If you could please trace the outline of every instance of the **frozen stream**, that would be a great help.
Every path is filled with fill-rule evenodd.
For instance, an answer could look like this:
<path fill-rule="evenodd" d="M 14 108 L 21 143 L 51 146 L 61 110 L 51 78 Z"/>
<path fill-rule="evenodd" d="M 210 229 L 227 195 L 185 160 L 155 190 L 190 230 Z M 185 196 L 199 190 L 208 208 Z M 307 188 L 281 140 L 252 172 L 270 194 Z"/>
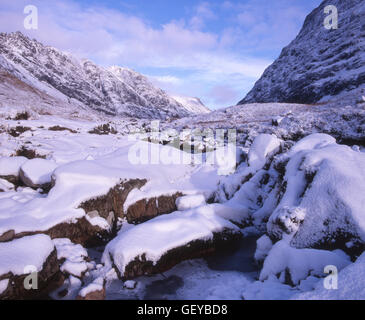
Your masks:
<path fill-rule="evenodd" d="M 256 238 L 252 237 L 248 237 L 243 239 L 238 243 L 227 250 L 218 252 L 214 255 L 204 259 L 184 261 L 165 273 L 147 277 L 141 277 L 136 280 L 137 284 L 136 288 L 132 290 L 123 288 L 123 282 L 119 280 L 115 280 L 107 285 L 107 299 L 143 299 L 147 300 L 176 299 L 241 299 L 242 288 L 255 281 L 258 275 L 258 271 L 254 264 L 253 257 L 256 245 Z"/>

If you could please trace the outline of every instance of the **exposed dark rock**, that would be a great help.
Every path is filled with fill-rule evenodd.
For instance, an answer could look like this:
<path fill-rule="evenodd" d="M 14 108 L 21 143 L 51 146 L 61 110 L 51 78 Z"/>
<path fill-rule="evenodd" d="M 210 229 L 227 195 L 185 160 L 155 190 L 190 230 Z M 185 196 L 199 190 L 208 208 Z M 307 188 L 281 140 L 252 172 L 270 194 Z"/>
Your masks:
<path fill-rule="evenodd" d="M 105 241 L 109 239 L 109 232 L 100 228 L 89 223 L 85 217 L 76 220 L 76 222 L 70 223 L 61 223 L 47 230 L 43 231 L 38 231 L 15 233 L 13 229 L 6 232 L 0 236 L 0 242 L 5 242 L 20 238 L 27 236 L 38 234 L 45 234 L 49 235 L 52 239 L 61 238 L 66 238 L 70 239 L 73 243 L 80 244 L 86 247 L 92 247 L 100 245 L 105 243 Z"/>
<path fill-rule="evenodd" d="M 27 131 L 29 131 L 32 129 L 28 127 L 18 126 L 13 128 L 12 128 L 8 131 L 9 135 L 13 136 L 14 137 L 18 137 L 23 133 Z"/>
<path fill-rule="evenodd" d="M 44 159 L 47 157 L 44 155 L 39 155 L 35 150 L 29 149 L 24 146 L 21 147 L 21 148 L 17 150 L 15 156 L 21 156 L 25 157 L 29 159 L 40 158 Z"/>
<path fill-rule="evenodd" d="M 15 232 L 14 230 L 10 230 L 4 233 L 0 236 L 0 242 L 6 242 L 10 241 L 15 238 Z"/>
<path fill-rule="evenodd" d="M 68 131 L 72 133 L 77 133 L 77 131 L 64 127 L 57 125 L 55 126 L 49 127 L 48 130 L 53 131 Z"/>
<path fill-rule="evenodd" d="M 126 216 L 128 223 L 141 223 L 151 219 L 159 215 L 167 214 L 173 212 L 177 210 L 176 203 L 176 199 L 184 195 L 178 192 L 170 196 L 164 196 L 156 197 L 148 199 L 143 199 L 138 201 L 134 204 L 129 207 L 127 211 Z"/>
<path fill-rule="evenodd" d="M 19 121 L 20 120 L 28 120 L 30 117 L 29 113 L 26 111 L 22 112 L 17 113 L 13 120 Z"/>
<path fill-rule="evenodd" d="M 130 180 L 124 181 L 117 185 L 109 191 L 106 195 L 85 201 L 79 206 L 87 212 L 97 211 L 102 218 L 108 219 L 110 212 L 114 212 L 115 216 L 122 218 L 125 216 L 123 206 L 128 195 L 135 188 L 139 189 L 147 183 L 146 179 L 134 179 Z"/>
<path fill-rule="evenodd" d="M 73 243 L 80 244 L 86 247 L 92 247 L 100 245 L 104 243 L 109 239 L 109 232 L 100 228 L 89 223 L 85 217 L 80 218 L 82 219 L 77 219 L 76 223 L 62 223 L 55 226 L 44 232 L 42 232 L 48 235 L 53 239 L 60 238 L 66 238 L 70 239 Z"/>
<path fill-rule="evenodd" d="M 105 135 L 112 134 L 116 134 L 118 133 L 116 129 L 108 124 L 102 124 L 104 125 L 100 125 L 94 128 L 93 130 L 89 131 L 90 134 Z"/>

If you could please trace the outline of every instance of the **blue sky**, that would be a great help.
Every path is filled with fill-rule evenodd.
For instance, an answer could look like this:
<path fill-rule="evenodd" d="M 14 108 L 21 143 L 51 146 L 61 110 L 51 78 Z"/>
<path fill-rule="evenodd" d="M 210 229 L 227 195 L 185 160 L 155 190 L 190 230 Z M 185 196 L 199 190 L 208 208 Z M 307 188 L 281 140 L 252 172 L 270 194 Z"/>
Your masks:
<path fill-rule="evenodd" d="M 15 0 L 0 4 L 0 31 L 20 31 L 47 44 L 72 53 L 81 58 L 87 58 L 106 67 L 113 65 L 119 65 L 131 68 L 148 76 L 154 83 L 172 94 L 199 97 L 208 106 L 214 109 L 235 104 L 248 92 L 267 66 L 277 58 L 282 48 L 288 44 L 298 33 L 307 14 L 320 4 L 321 0 L 241 0 L 237 1 L 221 0 L 204 1 L 184 0 L 127 0 L 123 1 L 107 0 L 65 0 L 61 1 L 31 0 Z M 36 5 L 39 11 L 39 29 L 30 31 L 23 29 L 23 7 L 29 4 Z"/>

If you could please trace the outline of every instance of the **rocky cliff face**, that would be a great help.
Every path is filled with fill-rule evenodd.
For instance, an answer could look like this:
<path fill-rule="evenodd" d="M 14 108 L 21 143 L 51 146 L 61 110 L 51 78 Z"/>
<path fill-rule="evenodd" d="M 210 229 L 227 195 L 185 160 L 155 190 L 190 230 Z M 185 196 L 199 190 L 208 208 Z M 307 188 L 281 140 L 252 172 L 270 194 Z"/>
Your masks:
<path fill-rule="evenodd" d="M 172 98 L 162 90 L 155 87 L 143 76 L 129 69 L 117 67 L 106 69 L 99 66 L 88 60 L 80 60 L 70 55 L 51 47 L 45 46 L 37 41 L 28 38 L 19 32 L 7 34 L 0 33 L 0 68 L 32 87 L 41 91 L 52 97 L 62 100 L 66 103 L 70 103 L 112 116 L 127 116 L 139 118 L 148 118 L 163 119 L 169 117 L 184 117 L 191 113 L 183 105 Z"/>
<path fill-rule="evenodd" d="M 302 103 L 313 103 L 330 100 L 334 97 L 345 95 L 356 88 L 356 92 L 365 87 L 365 0 L 326 0 L 306 18 L 303 27 L 296 39 L 282 50 L 280 57 L 267 69 L 251 91 L 239 104 L 275 102 Z M 338 29 L 327 30 L 324 26 L 325 15 L 324 8 L 328 5 L 334 5 L 338 8 L 339 22 Z"/>

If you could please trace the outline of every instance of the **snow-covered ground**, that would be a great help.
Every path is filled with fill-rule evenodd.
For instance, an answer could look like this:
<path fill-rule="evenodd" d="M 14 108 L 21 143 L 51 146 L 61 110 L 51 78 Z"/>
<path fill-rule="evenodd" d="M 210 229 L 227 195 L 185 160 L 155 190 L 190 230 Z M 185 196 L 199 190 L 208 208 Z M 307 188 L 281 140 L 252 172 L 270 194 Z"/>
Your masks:
<path fill-rule="evenodd" d="M 203 118 L 199 116 L 159 124 L 163 132 L 154 140 L 153 124 L 131 119 L 104 121 L 30 113 L 29 120 L 15 120 L 14 109 L 1 108 L 0 134 L 0 254 L 7 258 L 0 261 L 0 294 L 8 294 L 12 277 L 23 275 L 29 254 L 21 254 L 23 241 L 40 251 L 28 261 L 39 269 L 53 250 L 57 250 L 58 268 L 65 278 L 64 284 L 51 294 L 54 299 L 83 299 L 96 296 L 109 299 L 254 299 L 365 298 L 359 275 L 353 274 L 362 267 L 362 253 L 365 241 L 365 217 L 362 209 L 365 205 L 365 155 L 362 147 L 353 146 L 365 140 L 362 129 L 365 110 L 360 106 L 334 109 L 334 106 L 315 107 L 295 105 L 261 105 L 255 104 L 242 111 L 240 106 L 210 113 Z M 191 128 L 237 128 L 237 150 L 227 158 L 234 161 L 233 167 L 222 161 L 221 146 L 211 137 L 201 140 L 202 146 L 193 156 L 172 143 L 178 129 L 178 137 L 188 139 L 192 135 L 182 130 Z M 323 284 L 326 278 L 325 267 L 334 265 L 339 273 L 338 291 L 328 291 Z M 331 130 L 340 123 L 344 131 Z M 148 133 L 137 135 L 143 127 Z M 89 245 L 98 238 L 101 243 Z M 11 259 L 10 251 L 17 254 Z"/>

